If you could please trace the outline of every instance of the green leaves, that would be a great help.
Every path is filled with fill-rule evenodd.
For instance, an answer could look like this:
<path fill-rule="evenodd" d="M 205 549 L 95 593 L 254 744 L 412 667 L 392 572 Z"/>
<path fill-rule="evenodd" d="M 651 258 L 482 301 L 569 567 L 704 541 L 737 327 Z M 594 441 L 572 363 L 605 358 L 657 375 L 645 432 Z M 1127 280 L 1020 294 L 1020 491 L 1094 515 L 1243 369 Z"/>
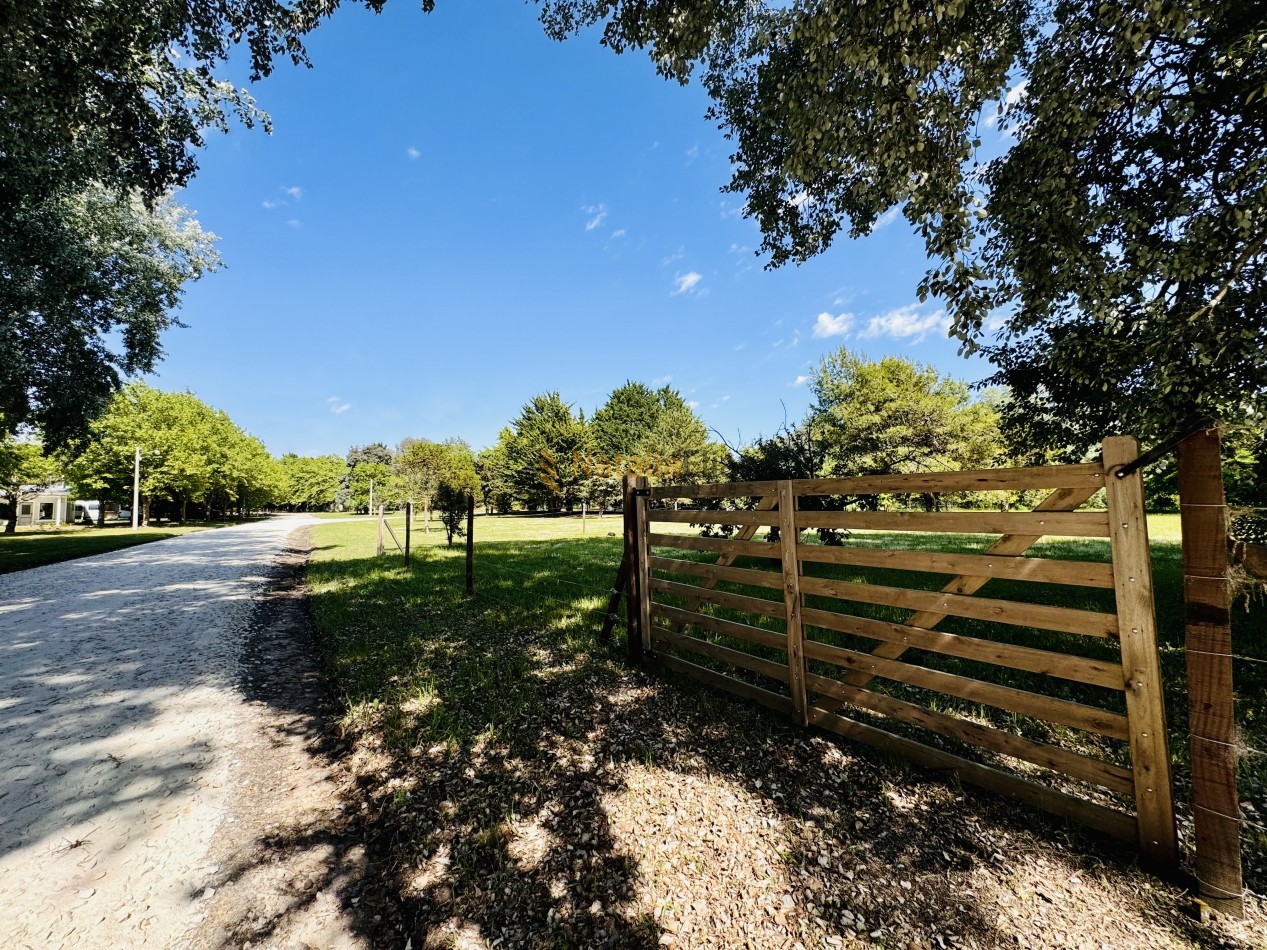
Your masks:
<path fill-rule="evenodd" d="M 138 382 L 126 386 L 110 400 L 107 410 L 89 426 L 89 440 L 68 455 L 67 474 L 83 495 L 108 499 L 125 499 L 131 490 L 135 452 L 141 450 L 141 492 L 145 497 L 185 502 L 235 504 L 250 508 L 285 499 L 285 473 L 258 439 L 242 431 L 224 412 L 212 409 L 189 392 L 166 393 Z"/>
<path fill-rule="evenodd" d="M 865 236 L 883 212 L 897 206 L 923 239 L 931 263 L 919 292 L 945 301 L 964 352 L 983 352 L 999 369 L 991 381 L 1013 388 L 1006 421 L 1038 445 L 1077 454 L 1111 430 L 1130 430 L 1145 438 L 1163 436 L 1189 413 L 1239 418 L 1262 404 L 1267 382 L 1267 107 L 1267 19 L 1260 5 L 1233 0 L 1130 0 L 1120 3 L 948 0 L 921 5 L 902 0 L 802 0 L 777 6 L 658 0 L 544 0 L 545 17 L 559 35 L 602 22 L 605 41 L 616 49 L 649 46 L 680 80 L 698 65 L 713 103 L 709 114 L 735 144 L 730 191 L 744 195 L 773 266 L 803 261 L 825 250 L 840 235 Z M 689 44 L 672 24 L 691 24 Z"/>

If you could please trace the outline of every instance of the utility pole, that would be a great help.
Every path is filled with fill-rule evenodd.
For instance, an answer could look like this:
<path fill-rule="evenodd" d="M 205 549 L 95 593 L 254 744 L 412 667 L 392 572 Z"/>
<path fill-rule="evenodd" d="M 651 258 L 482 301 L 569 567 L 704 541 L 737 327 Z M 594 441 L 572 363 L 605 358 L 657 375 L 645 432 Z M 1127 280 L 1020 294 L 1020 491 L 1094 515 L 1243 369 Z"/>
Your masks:
<path fill-rule="evenodd" d="M 131 525 L 133 531 L 137 530 L 139 522 L 139 485 L 141 453 L 139 446 L 135 448 L 134 463 L 134 471 L 133 494 L 131 518 Z"/>

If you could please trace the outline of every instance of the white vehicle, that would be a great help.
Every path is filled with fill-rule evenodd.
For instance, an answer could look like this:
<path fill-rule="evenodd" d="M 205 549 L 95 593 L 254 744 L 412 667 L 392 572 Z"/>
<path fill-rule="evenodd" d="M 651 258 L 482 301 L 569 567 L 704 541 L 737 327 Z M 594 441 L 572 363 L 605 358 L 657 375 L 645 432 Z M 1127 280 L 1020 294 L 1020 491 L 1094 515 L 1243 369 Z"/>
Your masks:
<path fill-rule="evenodd" d="M 74 501 L 73 521 L 79 523 L 96 524 L 100 509 L 100 501 Z"/>

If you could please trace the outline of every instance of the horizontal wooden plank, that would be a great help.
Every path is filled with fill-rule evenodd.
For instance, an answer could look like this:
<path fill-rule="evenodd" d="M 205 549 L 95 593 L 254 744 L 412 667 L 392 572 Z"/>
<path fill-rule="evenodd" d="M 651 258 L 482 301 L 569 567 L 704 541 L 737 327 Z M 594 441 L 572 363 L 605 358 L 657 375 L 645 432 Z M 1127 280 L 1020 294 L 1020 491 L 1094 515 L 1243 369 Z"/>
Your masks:
<path fill-rule="evenodd" d="M 807 608 L 803 613 L 803 621 L 806 625 L 914 648 L 1117 690 L 1125 690 L 1125 677 L 1120 662 L 1107 662 L 1019 645 L 960 635 L 852 615 Z"/>
<path fill-rule="evenodd" d="M 765 510 L 737 511 L 727 511 L 712 509 L 650 509 L 647 516 L 651 522 L 666 522 L 705 525 L 710 524 L 752 526 L 773 526 L 779 524 L 779 515 L 777 511 Z"/>
<path fill-rule="evenodd" d="M 674 558 L 651 556 L 649 562 L 652 569 L 671 573 L 702 577 L 718 582 L 727 582 L 783 590 L 782 574 L 758 569 L 738 568 L 716 564 L 704 563 Z"/>
<path fill-rule="evenodd" d="M 760 481 L 758 482 L 658 486 L 650 489 L 651 499 L 704 498 L 726 498 L 770 495 L 777 492 L 777 481 Z"/>
<path fill-rule="evenodd" d="M 785 619 L 785 607 L 783 601 L 766 600 L 761 598 L 704 588 L 694 585 L 677 583 L 653 577 L 650 582 L 650 590 L 682 597 L 750 613 L 754 613 L 776 619 Z"/>
<path fill-rule="evenodd" d="M 804 645 L 804 656 L 848 669 L 943 693 L 1004 710 L 1118 739 L 1129 738 L 1128 722 L 1125 716 L 1090 706 L 1011 687 L 999 685 L 834 646 L 806 638 Z"/>
<path fill-rule="evenodd" d="M 786 650 L 786 638 L 785 634 L 668 605 L 651 602 L 651 616 L 672 621 L 678 630 L 684 625 L 692 625 L 710 632 L 782 650 Z"/>
<path fill-rule="evenodd" d="M 798 511 L 796 517 L 798 527 L 803 529 L 820 527 L 888 531 L 912 531 L 930 533 L 963 533 L 1106 538 L 1108 534 L 1107 513 L 1092 511 L 1062 512 L 891 512 L 827 511 Z"/>
<path fill-rule="evenodd" d="M 941 493 L 949 492 L 1100 487 L 1104 485 L 1104 469 L 1099 463 L 1083 464 L 880 475 L 843 478 L 800 479 L 792 481 L 795 495 L 835 495 Z"/>
<path fill-rule="evenodd" d="M 1011 625 L 1100 637 L 1115 637 L 1118 630 L 1117 617 L 1112 614 L 1070 608 L 985 598 L 940 592 L 864 584 L 825 578 L 803 577 L 800 586 L 801 592 L 845 600 L 989 621 Z"/>
<path fill-rule="evenodd" d="M 851 566 L 1006 579 L 1110 589 L 1114 587 L 1112 565 L 1104 562 L 1062 560 L 1001 555 L 950 553 L 857 547 L 852 545 L 836 546 L 797 544 L 798 560 Z"/>
<path fill-rule="evenodd" d="M 1034 741 L 1012 733 L 933 710 L 893 697 L 848 685 L 826 677 L 806 674 L 806 686 L 815 692 L 928 730 L 989 751 L 1010 756 L 1110 790 L 1129 797 L 1134 795 L 1133 775 L 1129 769 L 1078 754 L 1051 744 Z"/>
<path fill-rule="evenodd" d="M 891 753 L 899 755 L 927 768 L 956 776 L 960 780 L 1021 801 L 1049 812 L 1069 819 L 1127 842 L 1134 847 L 1138 847 L 1137 821 L 1134 817 L 1114 809 L 1067 794 L 1008 773 L 838 715 L 816 704 L 809 709 L 810 720 L 812 724 Z"/>
<path fill-rule="evenodd" d="M 768 707 L 782 714 L 791 715 L 792 705 L 790 698 L 728 676 L 716 672 L 667 653 L 656 652 L 651 655 L 667 668 L 694 678 L 707 684 Z"/>
<path fill-rule="evenodd" d="M 788 666 L 749 654 L 742 651 L 686 635 L 655 625 L 652 629 L 652 646 L 671 646 L 691 652 L 697 653 L 767 677 L 786 684 L 789 676 Z"/>
<path fill-rule="evenodd" d="M 758 542 L 754 541 L 651 533 L 648 537 L 648 547 L 664 547 L 713 553 L 781 559 L 780 545 L 767 542 Z"/>

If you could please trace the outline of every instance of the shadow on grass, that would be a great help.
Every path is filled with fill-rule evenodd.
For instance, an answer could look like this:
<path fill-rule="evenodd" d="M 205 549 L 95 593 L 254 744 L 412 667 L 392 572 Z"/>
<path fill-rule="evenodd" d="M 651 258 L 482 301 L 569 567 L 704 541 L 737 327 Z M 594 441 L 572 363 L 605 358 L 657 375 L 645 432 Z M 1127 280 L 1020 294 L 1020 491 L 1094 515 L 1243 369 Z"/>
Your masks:
<path fill-rule="evenodd" d="M 408 569 L 396 558 L 350 557 L 311 563 L 308 578 L 323 657 L 345 704 L 344 726 L 356 740 L 370 865 L 385 895 L 376 939 L 459 946 L 476 939 L 508 946 L 650 946 L 713 926 L 731 940 L 820 942 L 824 934 L 959 935 L 989 946 L 1015 942 L 992 907 L 965 900 L 982 866 L 1004 879 L 1030 852 L 1053 855 L 1073 877 L 1135 876 L 1135 893 L 1124 898 L 1106 884 L 1103 910 L 1130 911 L 1168 933 L 1196 943 L 1216 942 L 1171 909 L 1163 921 L 1142 895 L 1146 879 L 1120 847 L 999 799 L 963 795 L 957 787 L 850 744 L 788 727 L 773 717 L 687 683 L 625 670 L 616 658 L 622 644 L 602 645 L 595 638 L 619 553 L 619 540 L 583 540 L 480 543 L 474 600 L 462 592 L 463 561 L 457 549 L 430 548 Z M 729 807 L 742 816 L 731 827 L 754 837 L 685 849 L 647 808 L 647 777 L 672 797 L 700 785 L 718 784 L 741 804 L 682 802 L 681 811 L 727 828 Z M 714 859 L 767 846 L 778 849 L 773 910 L 744 895 L 746 872 L 727 877 Z M 703 886 L 712 875 L 733 891 L 716 907 L 689 894 L 653 907 L 644 896 L 648 889 Z M 731 912 L 737 905 L 752 917 L 743 932 L 707 922 L 714 911 Z M 748 813 L 773 816 L 775 843 L 759 839 Z"/>

